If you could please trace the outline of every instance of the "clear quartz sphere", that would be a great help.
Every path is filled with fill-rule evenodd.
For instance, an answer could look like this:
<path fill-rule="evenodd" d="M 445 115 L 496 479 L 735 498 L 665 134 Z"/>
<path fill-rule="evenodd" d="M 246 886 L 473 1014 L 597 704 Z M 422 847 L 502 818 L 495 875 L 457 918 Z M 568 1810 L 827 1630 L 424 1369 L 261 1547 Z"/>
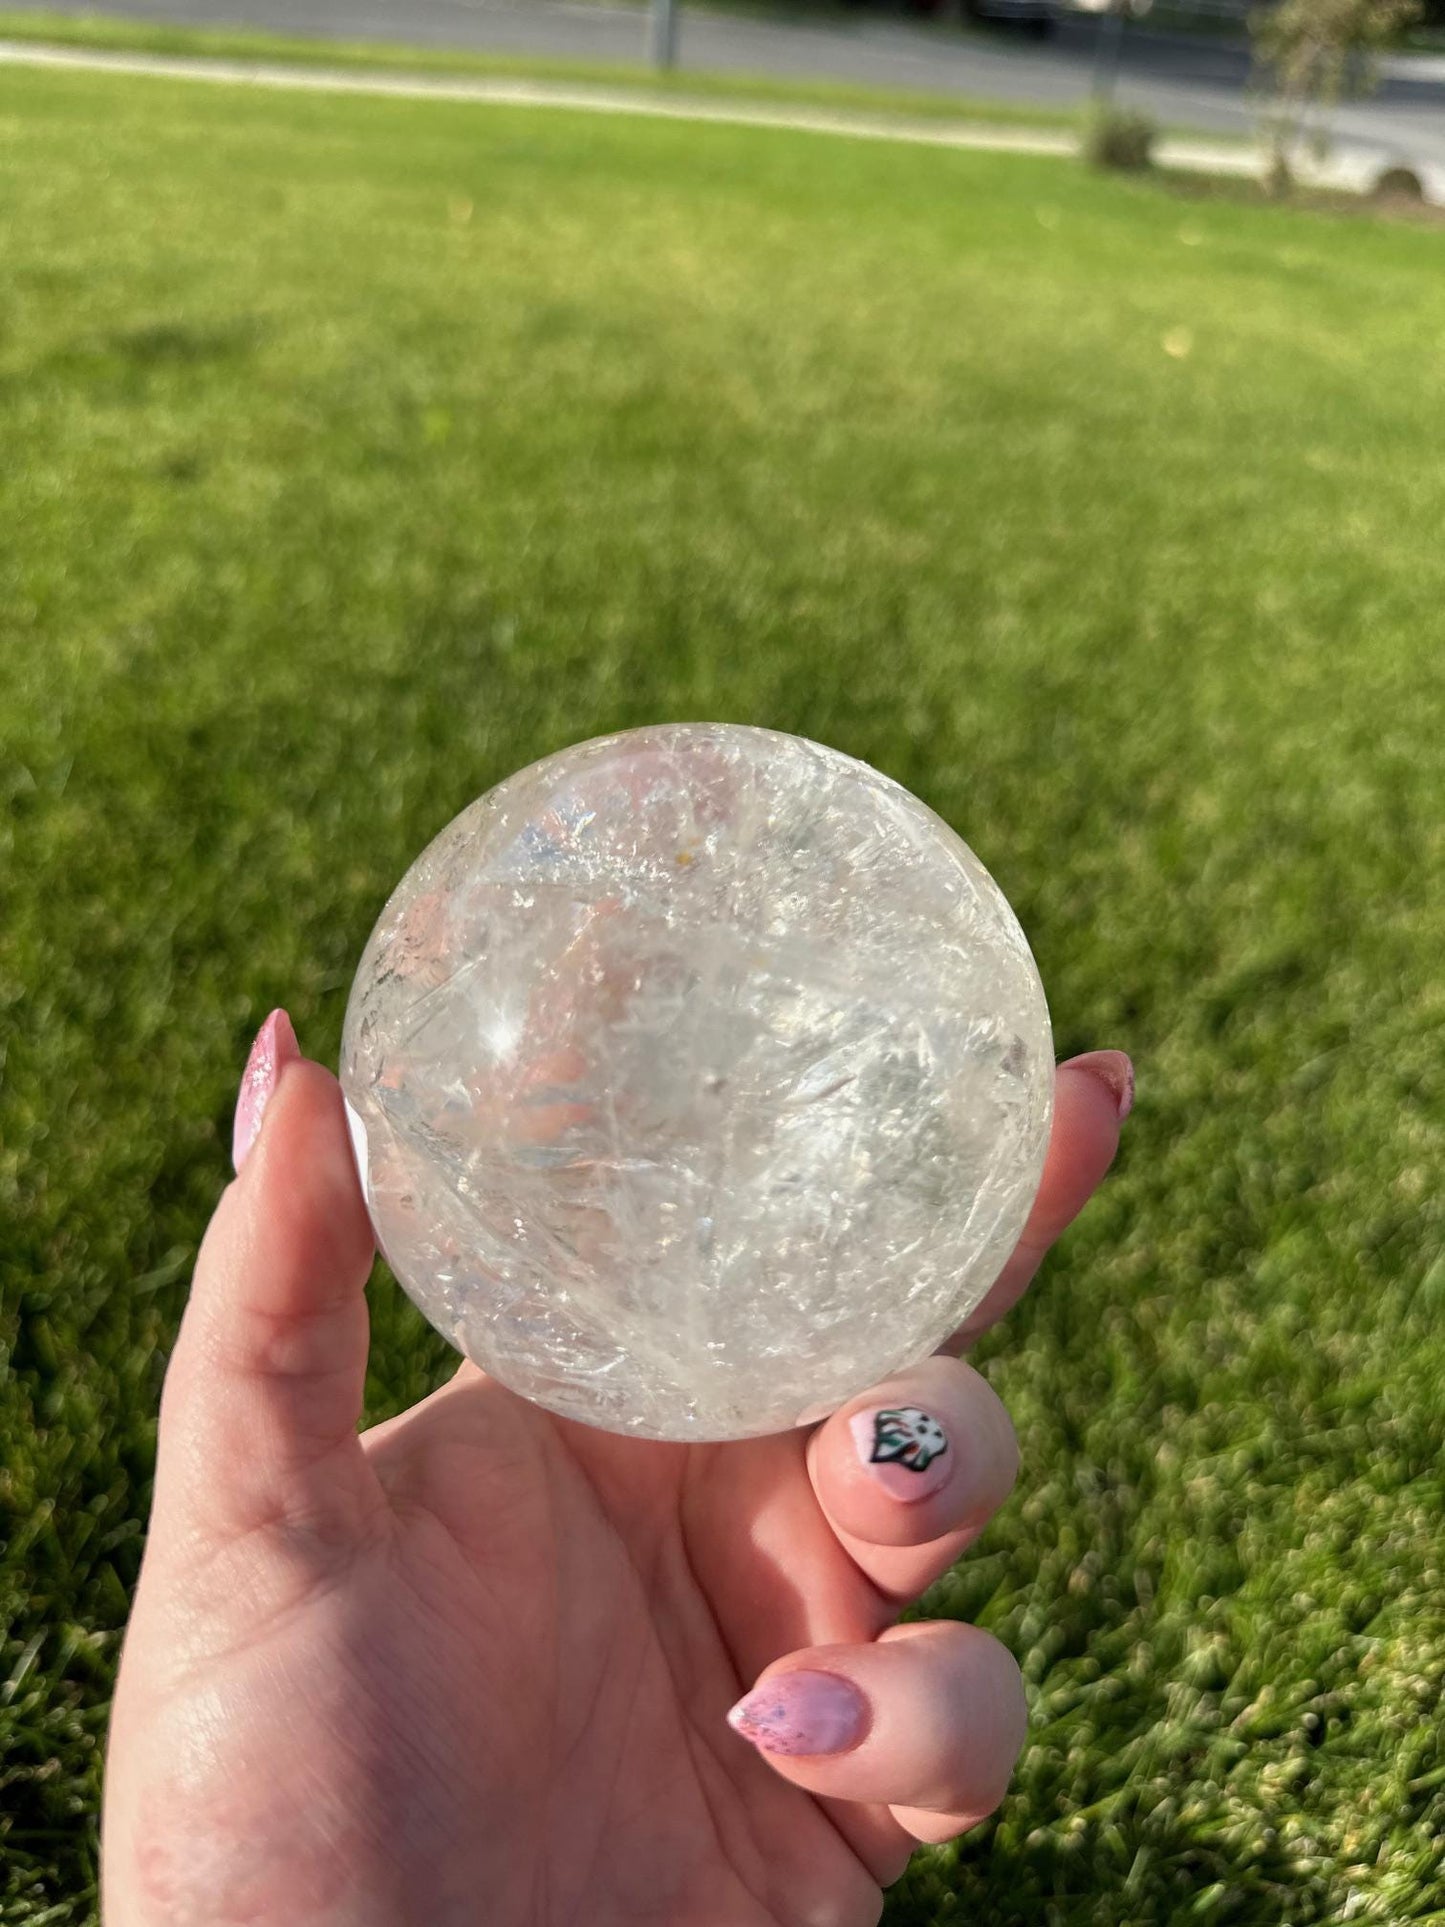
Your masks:
<path fill-rule="evenodd" d="M 1053 1055 L 1045 996 L 1025 937 L 1001 892 L 959 836 L 904 788 L 850 757 L 802 739 L 756 728 L 708 724 L 652 727 L 583 743 L 527 767 L 466 808 L 416 860 L 385 908 L 359 965 L 345 1021 L 341 1079 L 377 1241 L 404 1288 L 450 1342 L 506 1385 L 554 1412 L 617 1432 L 664 1439 L 736 1439 L 808 1422 L 937 1347 L 983 1297 L 1020 1234 L 1040 1177 L 1052 1109 Z"/>

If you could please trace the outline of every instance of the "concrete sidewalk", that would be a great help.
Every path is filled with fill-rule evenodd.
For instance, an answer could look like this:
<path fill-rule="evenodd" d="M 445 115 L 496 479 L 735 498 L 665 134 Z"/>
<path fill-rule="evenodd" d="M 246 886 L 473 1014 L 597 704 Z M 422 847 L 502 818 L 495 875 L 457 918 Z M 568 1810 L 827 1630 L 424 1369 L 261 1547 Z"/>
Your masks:
<path fill-rule="evenodd" d="M 1079 137 L 1066 131 L 910 118 L 906 116 L 691 97 L 682 92 L 662 94 L 616 86 L 480 77 L 473 78 L 307 67 L 206 57 L 179 57 L 58 47 L 0 40 L 0 64 L 121 74 L 204 83 L 251 86 L 303 92 L 417 99 L 640 116 L 660 119 L 790 131 L 954 149 L 1068 158 L 1079 154 Z M 1260 149 L 1240 143 L 1165 138 L 1155 145 L 1159 165 L 1191 172 L 1263 179 L 1268 164 Z M 1353 152 L 1320 160 L 1302 152 L 1293 161 L 1297 178 L 1307 186 L 1361 193 L 1372 190 L 1378 171 L 1368 159 Z M 1427 196 L 1445 206 L 1445 175 L 1425 181 Z"/>

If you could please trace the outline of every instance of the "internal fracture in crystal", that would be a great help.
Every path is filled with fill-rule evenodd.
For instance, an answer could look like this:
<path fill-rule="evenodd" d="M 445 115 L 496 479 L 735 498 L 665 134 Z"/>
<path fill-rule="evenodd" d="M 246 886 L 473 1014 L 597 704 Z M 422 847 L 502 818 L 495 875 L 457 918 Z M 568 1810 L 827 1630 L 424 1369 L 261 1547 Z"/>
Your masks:
<path fill-rule="evenodd" d="M 362 958 L 347 1013 L 341 1074 L 369 1207 L 384 1255 L 421 1311 L 464 1353 L 514 1390 L 571 1419 L 653 1438 L 723 1439 L 765 1433 L 812 1419 L 935 1348 L 983 1297 L 1021 1231 L 1041 1172 L 1052 1104 L 1053 1060 L 1045 997 L 1023 933 L 997 886 L 957 834 L 903 788 L 849 757 L 795 737 L 732 725 L 649 727 L 579 745 L 521 771 L 458 815 L 414 864 L 387 905 Z"/>

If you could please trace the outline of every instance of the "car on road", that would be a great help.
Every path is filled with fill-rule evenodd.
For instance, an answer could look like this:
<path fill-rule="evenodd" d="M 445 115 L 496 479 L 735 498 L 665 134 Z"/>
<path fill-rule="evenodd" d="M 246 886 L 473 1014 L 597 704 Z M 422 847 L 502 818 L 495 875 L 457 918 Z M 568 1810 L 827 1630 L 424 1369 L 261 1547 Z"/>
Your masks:
<path fill-rule="evenodd" d="M 1152 10 L 1152 0 L 961 0 L 964 17 L 971 20 L 996 21 L 1018 25 L 1038 35 L 1047 35 L 1062 17 L 1073 15 L 1098 15 L 1113 12 L 1127 13 L 1131 18 L 1140 19 Z M 1198 11 L 1222 18 L 1243 18 L 1254 0 L 1199 0 Z"/>
<path fill-rule="evenodd" d="M 963 11 L 966 19 L 1016 25 L 1040 37 L 1048 35 L 1054 28 L 1057 10 L 1052 0 L 963 0 Z"/>

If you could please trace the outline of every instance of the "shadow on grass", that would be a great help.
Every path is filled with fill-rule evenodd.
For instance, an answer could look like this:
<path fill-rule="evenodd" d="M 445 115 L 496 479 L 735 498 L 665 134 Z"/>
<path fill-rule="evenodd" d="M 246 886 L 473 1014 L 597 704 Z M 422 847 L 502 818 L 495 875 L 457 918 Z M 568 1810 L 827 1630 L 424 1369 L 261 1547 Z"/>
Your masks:
<path fill-rule="evenodd" d="M 269 326 L 258 316 L 244 315 L 217 321 L 163 320 L 91 332 L 63 343 L 36 365 L 35 372 L 88 388 L 112 385 L 136 399 L 144 398 L 150 378 L 174 371 L 206 370 L 243 361 L 257 350 Z"/>
<path fill-rule="evenodd" d="M 1288 213 L 1304 212 L 1435 228 L 1445 228 L 1445 206 L 1388 190 L 1371 195 L 1294 186 L 1286 194 L 1274 194 L 1261 182 L 1224 175 L 1160 168 L 1153 176 L 1179 198 L 1193 201 L 1226 202 Z"/>
<path fill-rule="evenodd" d="M 100 338 L 105 351 L 138 368 L 208 364 L 235 360 L 253 351 L 263 330 L 256 318 L 243 317 L 222 325 L 196 326 L 178 322 L 162 322 L 111 331 Z"/>

